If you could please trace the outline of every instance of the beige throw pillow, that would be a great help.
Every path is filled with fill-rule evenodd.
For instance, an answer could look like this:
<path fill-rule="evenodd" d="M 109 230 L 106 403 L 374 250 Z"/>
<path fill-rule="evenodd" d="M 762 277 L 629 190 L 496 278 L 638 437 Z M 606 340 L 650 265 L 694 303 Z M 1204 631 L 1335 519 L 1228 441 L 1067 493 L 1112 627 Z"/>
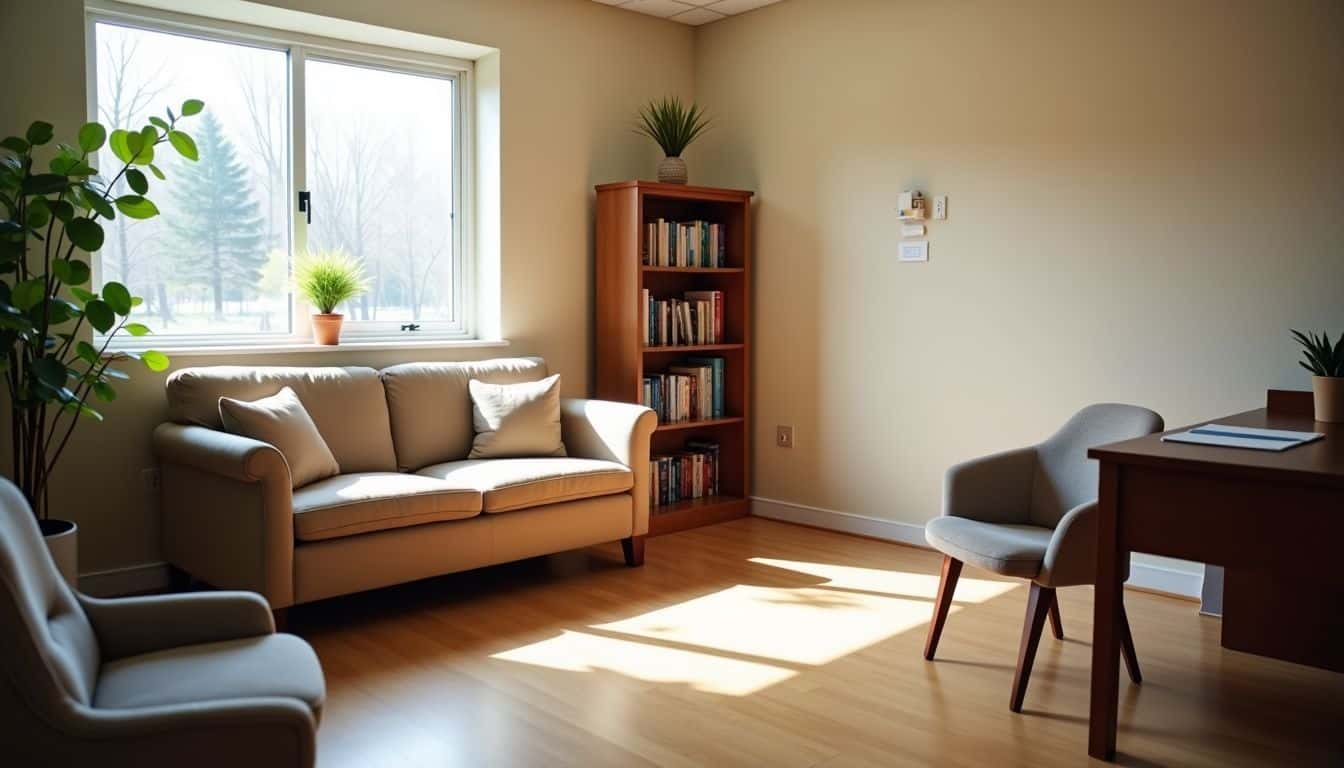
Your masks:
<path fill-rule="evenodd" d="M 340 467 L 300 400 L 292 389 L 287 386 L 274 395 L 251 402 L 225 397 L 219 399 L 220 418 L 225 429 L 229 432 L 271 444 L 278 449 L 288 463 L 293 489 L 340 473 Z"/>
<path fill-rule="evenodd" d="M 476 435 L 468 459 L 523 457 L 566 456 L 565 449 L 561 440 L 560 409 L 560 376 L 556 374 L 539 381 L 513 384 L 492 384 L 473 379 L 468 384 L 473 406 L 473 424 Z"/>

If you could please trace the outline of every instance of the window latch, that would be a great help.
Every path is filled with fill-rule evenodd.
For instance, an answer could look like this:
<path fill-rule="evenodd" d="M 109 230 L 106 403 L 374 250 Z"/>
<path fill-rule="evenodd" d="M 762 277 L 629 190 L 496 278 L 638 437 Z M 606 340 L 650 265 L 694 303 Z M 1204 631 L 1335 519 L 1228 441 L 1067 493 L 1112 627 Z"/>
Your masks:
<path fill-rule="evenodd" d="M 298 193 L 298 208 L 301 213 L 306 213 L 306 223 L 312 224 L 312 212 L 311 193 L 307 190 L 300 190 Z"/>
<path fill-rule="evenodd" d="M 421 325 L 416 323 L 408 323 L 400 325 L 400 330 L 404 332 L 415 332 L 421 330 Z"/>

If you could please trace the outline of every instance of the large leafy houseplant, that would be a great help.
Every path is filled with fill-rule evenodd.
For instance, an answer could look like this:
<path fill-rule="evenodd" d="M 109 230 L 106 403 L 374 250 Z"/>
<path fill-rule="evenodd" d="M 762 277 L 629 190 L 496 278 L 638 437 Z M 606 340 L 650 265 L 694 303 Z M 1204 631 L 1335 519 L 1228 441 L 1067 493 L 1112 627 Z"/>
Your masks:
<path fill-rule="evenodd" d="M 709 127 L 709 121 L 703 110 L 697 105 L 686 106 L 678 97 L 673 96 L 653 101 L 641 109 L 635 131 L 654 139 L 666 156 L 658 168 L 659 182 L 685 184 L 687 180 L 686 165 L 681 156 L 685 149 Z"/>
<path fill-rule="evenodd" d="M 129 378 L 116 364 L 136 360 L 152 371 L 164 371 L 170 362 L 162 352 L 109 351 L 109 344 L 117 335 L 143 336 L 151 332 L 144 324 L 130 320 L 133 308 L 143 302 L 119 282 L 107 282 L 96 292 L 90 284 L 92 271 L 84 256 L 98 251 L 104 243 L 102 223 L 119 215 L 134 219 L 150 219 L 160 212 L 148 196 L 150 174 L 162 181 L 166 175 L 154 161 L 157 148 L 166 143 L 188 160 L 197 160 L 195 141 L 177 127 L 180 120 L 203 110 L 203 102 L 190 99 L 180 106 L 180 115 L 167 109 L 165 117 L 151 117 L 141 130 L 109 130 L 95 121 L 80 127 L 76 144 L 57 143 L 52 151 L 53 125 L 40 121 L 32 123 L 23 137 L 11 136 L 0 141 L 0 213 L 0 365 L 9 398 L 12 462 L 11 475 L 41 521 L 46 519 L 49 479 L 80 421 L 103 421 L 93 402 L 115 400 L 115 382 Z M 117 162 L 100 174 L 90 161 L 106 143 Z M 101 335 L 91 344 L 86 325 Z M 51 156 L 44 165 L 38 155 Z"/>

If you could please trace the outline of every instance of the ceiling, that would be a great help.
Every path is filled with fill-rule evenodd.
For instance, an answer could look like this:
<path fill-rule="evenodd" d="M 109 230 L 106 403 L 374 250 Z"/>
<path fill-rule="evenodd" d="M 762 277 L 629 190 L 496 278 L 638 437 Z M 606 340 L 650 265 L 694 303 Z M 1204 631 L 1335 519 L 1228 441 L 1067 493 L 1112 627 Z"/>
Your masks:
<path fill-rule="evenodd" d="M 778 0 L 594 0 L 595 2 L 668 19 L 690 25 L 697 26 L 717 21 L 727 16 L 742 13 L 780 1 Z"/>

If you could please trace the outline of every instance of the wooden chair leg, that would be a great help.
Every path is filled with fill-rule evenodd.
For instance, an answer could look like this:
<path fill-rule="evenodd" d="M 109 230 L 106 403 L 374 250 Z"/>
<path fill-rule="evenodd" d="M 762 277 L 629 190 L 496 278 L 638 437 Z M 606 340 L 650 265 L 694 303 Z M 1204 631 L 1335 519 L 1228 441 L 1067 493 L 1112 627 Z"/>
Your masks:
<path fill-rule="evenodd" d="M 943 561 L 939 586 L 935 603 L 934 615 L 929 627 L 924 655 L 925 660 L 932 661 L 952 602 L 954 591 L 962 569 L 962 562 L 946 555 Z"/>
<path fill-rule="evenodd" d="M 1050 602 L 1049 613 L 1049 617 L 1052 633 L 1056 639 L 1063 640 L 1064 636 L 1061 617 L 1059 611 L 1057 593 Z"/>
<path fill-rule="evenodd" d="M 1132 681 L 1137 684 L 1142 683 L 1142 677 L 1129 624 L 1123 602 L 1120 603 L 1120 623 L 1122 656 L 1127 670 Z"/>
<path fill-rule="evenodd" d="M 624 558 L 626 565 L 630 567 L 637 567 L 643 565 L 645 556 L 645 535 L 635 535 L 621 540 Z"/>
<path fill-rule="evenodd" d="M 1055 589 L 1043 587 L 1033 582 L 1031 588 L 1027 605 L 1016 673 L 1014 678 L 1010 703 L 1010 711 L 1017 712 L 1021 711 L 1039 640 L 1049 609 L 1055 598 Z"/>

